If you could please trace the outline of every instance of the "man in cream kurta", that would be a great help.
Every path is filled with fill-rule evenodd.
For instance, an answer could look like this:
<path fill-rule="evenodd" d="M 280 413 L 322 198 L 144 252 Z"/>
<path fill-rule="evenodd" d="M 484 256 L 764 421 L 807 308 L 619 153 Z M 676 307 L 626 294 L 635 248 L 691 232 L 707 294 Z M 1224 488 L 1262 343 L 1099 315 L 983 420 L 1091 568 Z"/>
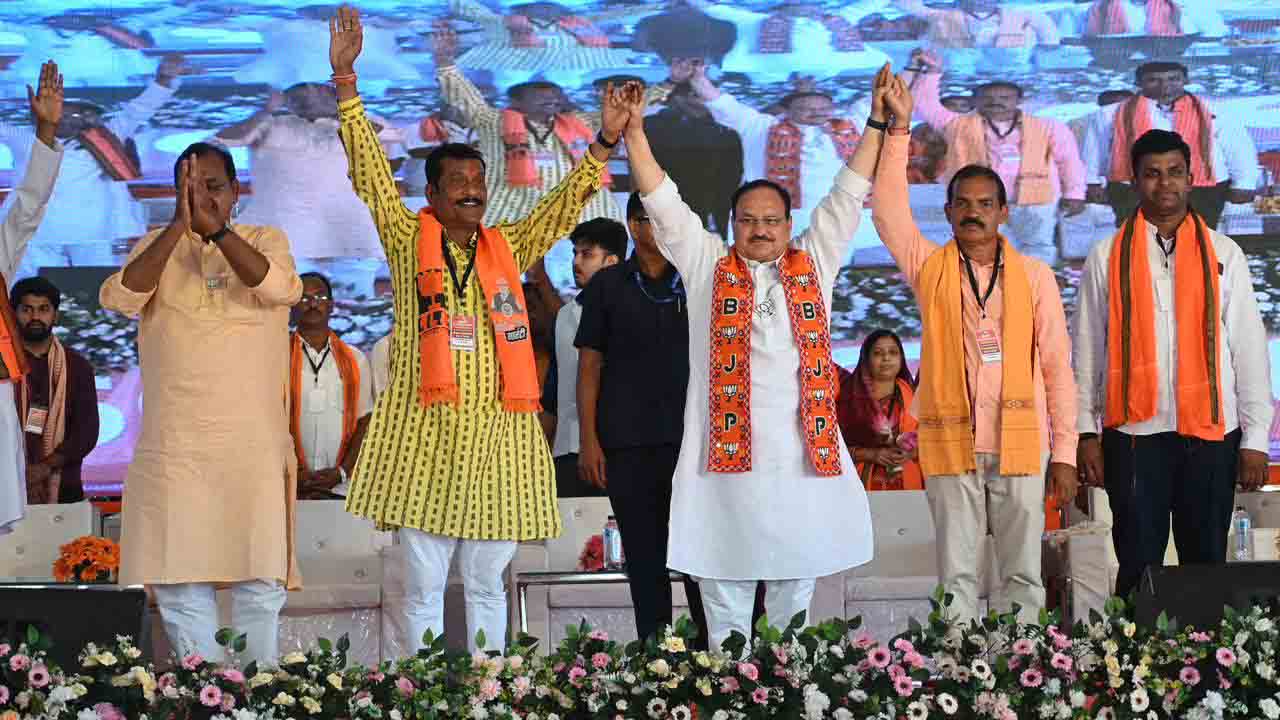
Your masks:
<path fill-rule="evenodd" d="M 287 411 L 289 309 L 302 292 L 286 236 L 276 228 L 234 224 L 202 237 L 182 228 L 176 216 L 174 226 L 150 233 L 139 242 L 122 270 L 109 277 L 99 293 L 102 307 L 140 318 L 138 337 L 145 406 L 141 430 L 125 485 L 120 584 L 148 584 L 155 592 L 169 639 L 177 652 L 197 652 L 211 661 L 222 654 L 211 635 L 218 629 L 214 585 L 232 585 L 234 626 L 248 635 L 248 657 L 263 663 L 276 661 L 278 613 L 286 598 L 282 583 L 293 589 L 301 584 L 292 555 L 295 465 Z M 136 292 L 124 284 L 127 272 L 148 260 L 147 248 L 177 239 L 151 292 Z M 242 280 L 228 258 L 234 249 L 249 245 L 255 258 L 265 258 L 265 273 L 254 287 Z M 219 168 L 224 159 L 209 160 L 220 149 L 205 145 L 201 151 L 183 153 Z M 209 178 L 209 192 L 225 192 L 227 177 Z M 229 219 L 230 202 L 225 205 L 222 223 Z"/>
<path fill-rule="evenodd" d="M 870 561 L 873 541 L 868 501 L 844 442 L 839 441 L 840 474 L 823 476 L 814 471 L 801 422 L 801 357 L 795 342 L 778 259 L 766 262 L 750 259 L 763 222 L 784 233 L 790 227 L 771 211 L 764 217 L 746 217 L 759 212 L 748 208 L 752 194 L 765 191 L 775 200 L 781 188 L 754 185 L 735 200 L 733 224 L 736 250 L 751 274 L 755 293 L 750 329 L 750 424 L 753 429 L 750 470 L 723 474 L 709 470 L 710 379 L 712 306 L 717 263 L 728 251 L 681 199 L 676 185 L 656 164 L 634 110 L 626 135 L 633 177 L 653 226 L 659 249 L 683 277 L 688 299 L 690 368 L 681 451 L 673 479 L 668 566 L 698 578 L 706 610 L 711 646 L 716 649 L 735 631 L 750 638 L 750 619 L 757 579 L 767 581 L 766 610 L 773 626 L 785 626 L 797 612 L 808 610 L 817 579 Z M 830 192 L 813 211 L 809 228 L 789 244 L 808 253 L 818 276 L 823 304 L 830 306 L 836 275 L 859 223 L 880 141 L 878 131 L 868 131 L 873 135 L 838 174 Z M 878 83 L 890 77 L 886 64 Z"/>

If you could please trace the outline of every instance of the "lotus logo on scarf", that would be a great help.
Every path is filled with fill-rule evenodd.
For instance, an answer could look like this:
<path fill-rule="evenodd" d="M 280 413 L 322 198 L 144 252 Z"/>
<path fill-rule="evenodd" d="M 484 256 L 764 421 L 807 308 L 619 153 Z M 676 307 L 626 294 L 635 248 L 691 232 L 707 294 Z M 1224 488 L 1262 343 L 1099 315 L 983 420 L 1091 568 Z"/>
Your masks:
<path fill-rule="evenodd" d="M 825 447 L 816 449 L 820 458 L 824 460 L 828 458 L 830 454 L 830 449 Z"/>
<path fill-rule="evenodd" d="M 737 286 L 739 283 L 739 279 L 737 275 L 726 271 L 723 275 L 725 282 L 731 286 Z"/>
<path fill-rule="evenodd" d="M 738 451 L 739 447 L 739 443 L 733 442 L 735 443 L 725 443 L 723 446 L 725 452 L 728 456 L 732 457 L 736 455 Z"/>
<path fill-rule="evenodd" d="M 818 342 L 819 338 L 819 333 L 814 331 L 806 332 L 805 337 L 809 344 L 816 346 Z"/>
<path fill-rule="evenodd" d="M 815 401 L 822 402 L 825 398 L 826 394 L 824 389 L 818 389 L 813 392 L 813 397 Z"/>
<path fill-rule="evenodd" d="M 728 339 L 732 339 L 738 336 L 738 328 L 734 327 L 727 327 L 720 330 L 720 334 L 723 338 Z"/>
<path fill-rule="evenodd" d="M 726 398 L 730 398 L 736 396 L 738 393 L 738 384 L 730 384 L 723 387 L 723 393 Z"/>
<path fill-rule="evenodd" d="M 804 274 L 796 277 L 795 282 L 802 287 L 807 287 L 811 281 L 811 276 L 808 274 Z"/>

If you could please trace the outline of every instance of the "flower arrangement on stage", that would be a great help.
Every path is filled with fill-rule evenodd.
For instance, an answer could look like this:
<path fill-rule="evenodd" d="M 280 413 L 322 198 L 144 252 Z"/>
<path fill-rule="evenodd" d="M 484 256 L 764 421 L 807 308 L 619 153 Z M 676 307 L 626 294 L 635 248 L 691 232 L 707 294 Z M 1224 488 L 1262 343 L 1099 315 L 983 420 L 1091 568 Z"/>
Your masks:
<path fill-rule="evenodd" d="M 119 570 L 120 550 L 118 545 L 110 539 L 94 536 L 82 536 L 60 547 L 60 557 L 54 562 L 52 570 L 54 578 L 59 582 L 107 582 Z"/>
<path fill-rule="evenodd" d="M 585 542 L 578 561 L 578 571 L 598 571 L 604 569 L 604 548 L 603 537 L 600 533 L 589 537 Z"/>
<path fill-rule="evenodd" d="M 1274 608 L 1229 613 L 1216 629 L 1182 628 L 1162 617 L 1155 627 L 1135 626 L 1121 600 L 1071 628 L 1059 627 L 1053 614 L 1042 614 L 1039 623 L 1022 623 L 1011 613 L 963 625 L 947 617 L 948 598 L 939 592 L 928 620 L 883 643 L 860 631 L 858 621 L 830 621 L 807 629 L 799 615 L 781 630 L 761 623 L 754 643 L 735 634 L 718 653 L 693 650 L 694 626 L 682 618 L 660 638 L 623 646 L 584 624 L 569 628 L 566 640 L 547 654 L 537 653 L 534 639 L 522 637 L 504 654 L 450 652 L 441 638 L 428 634 L 416 656 L 370 668 L 347 665 L 348 641 L 320 641 L 313 651 L 284 655 L 276 668 L 214 663 L 195 654 L 173 659 L 157 670 L 127 638 L 117 638 L 111 646 L 88 645 L 79 655 L 77 668 L 58 669 L 46 659 L 47 646 L 33 629 L 19 648 L 0 644 L 0 720 L 75 719 L 281 720 L 285 718 L 341 718 L 350 720 L 762 720 L 766 718 L 913 720 L 932 718 L 1023 720 L 1280 719 L 1280 683 L 1275 675 L 1280 636 Z M 234 656 L 244 649 L 244 638 L 224 629 L 217 639 Z"/>

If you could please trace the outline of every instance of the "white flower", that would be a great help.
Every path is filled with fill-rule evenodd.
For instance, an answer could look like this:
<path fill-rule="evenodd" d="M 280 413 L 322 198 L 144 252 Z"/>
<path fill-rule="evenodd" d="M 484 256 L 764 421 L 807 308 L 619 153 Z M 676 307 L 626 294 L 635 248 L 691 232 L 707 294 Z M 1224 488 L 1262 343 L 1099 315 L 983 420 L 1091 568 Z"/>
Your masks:
<path fill-rule="evenodd" d="M 1079 690 L 1073 690 L 1069 696 L 1071 707 L 1076 708 L 1081 708 L 1085 705 L 1087 698 L 1084 692 Z"/>
<path fill-rule="evenodd" d="M 1202 705 L 1208 710 L 1212 712 L 1216 715 L 1220 716 L 1226 707 L 1225 701 L 1220 693 L 1216 691 L 1208 691 L 1206 696 L 1202 701 Z"/>
<path fill-rule="evenodd" d="M 685 643 L 683 638 L 678 636 L 672 635 L 662 642 L 662 648 L 668 652 L 675 653 L 685 652 L 686 648 Z"/>
<path fill-rule="evenodd" d="M 690 711 L 685 705 L 679 705 L 672 709 L 671 714 L 672 720 L 691 720 L 691 715 Z"/>
<path fill-rule="evenodd" d="M 1275 720 L 1280 719 L 1280 705 L 1274 700 L 1270 698 L 1264 698 L 1258 706 L 1268 720 Z"/>
<path fill-rule="evenodd" d="M 474 720 L 486 720 L 489 716 L 489 711 L 482 706 L 478 705 L 471 708 L 470 717 Z"/>
<path fill-rule="evenodd" d="M 270 683 L 274 680 L 274 675 L 265 672 L 261 672 L 249 679 L 249 688 L 254 689 Z"/>
<path fill-rule="evenodd" d="M 302 700 L 302 704 L 309 714 L 317 714 L 322 708 L 321 704 L 312 697 L 304 697 Z"/>
<path fill-rule="evenodd" d="M 389 713 L 389 720 L 403 720 L 403 716 L 401 712 L 397 709 L 392 709 Z"/>
<path fill-rule="evenodd" d="M 117 663 L 117 659 L 114 654 L 107 652 L 97 655 L 97 661 L 101 666 L 109 667 Z"/>
<path fill-rule="evenodd" d="M 281 663 L 283 665 L 301 664 L 306 662 L 306 658 L 304 654 L 297 652 L 293 652 L 286 655 L 282 658 Z"/>
<path fill-rule="evenodd" d="M 236 720 L 258 720 L 258 714 L 248 709 L 241 708 L 233 710 L 233 718 Z"/>
<path fill-rule="evenodd" d="M 136 659 L 140 657 L 142 653 L 138 648 L 130 646 L 123 651 L 125 656 L 130 659 Z"/>
<path fill-rule="evenodd" d="M 56 686 L 50 693 L 48 697 L 50 703 L 65 704 L 76 697 L 72 688 L 67 686 Z"/>
<path fill-rule="evenodd" d="M 855 703 L 862 703 L 867 701 L 869 695 L 863 690 L 857 689 L 849 691 L 848 696 L 851 701 Z"/>
<path fill-rule="evenodd" d="M 1275 677 L 1275 670 L 1273 665 L 1267 662 L 1257 663 L 1255 670 L 1256 672 L 1263 680 L 1270 681 Z"/>
<path fill-rule="evenodd" d="M 652 698 L 646 706 L 647 715 L 655 720 L 660 720 L 665 715 L 666 707 L 666 702 L 658 698 Z"/>
<path fill-rule="evenodd" d="M 335 689 L 342 689 L 342 677 L 336 673 L 331 673 L 326 677 L 326 681 Z"/>
<path fill-rule="evenodd" d="M 938 707 L 942 710 L 945 715 L 952 715 L 956 713 L 958 709 L 958 702 L 955 697 L 947 693 L 942 693 L 937 698 Z"/>
<path fill-rule="evenodd" d="M 618 711 L 625 712 L 629 706 L 628 702 L 625 700 L 618 700 L 615 705 L 615 706 Z"/>
<path fill-rule="evenodd" d="M 912 720 L 923 720 L 928 717 L 928 709 L 921 701 L 914 701 L 908 705 L 907 709 L 908 717 Z"/>
<path fill-rule="evenodd" d="M 728 712 L 722 709 L 715 711 L 712 716 L 712 720 L 728 720 L 729 716 Z"/>
<path fill-rule="evenodd" d="M 1150 700 L 1147 692 L 1145 688 L 1139 687 L 1130 694 L 1130 705 L 1133 711 L 1139 713 L 1143 712 L 1150 706 Z"/>
<path fill-rule="evenodd" d="M 831 703 L 829 697 L 820 691 L 818 685 L 814 684 L 809 684 L 804 689 L 804 701 L 806 717 L 812 720 L 821 720 L 824 716 Z"/>
<path fill-rule="evenodd" d="M 664 677 L 670 673 L 670 667 L 666 660 L 660 658 L 650 663 L 649 666 L 650 671 L 659 676 Z"/>
<path fill-rule="evenodd" d="M 834 720 L 853 720 L 854 716 L 851 711 L 841 706 L 834 711 Z"/>
<path fill-rule="evenodd" d="M 1264 617 L 1258 620 L 1254 627 L 1255 631 L 1262 633 L 1267 633 L 1272 632 L 1275 628 L 1275 623 L 1269 618 Z"/>
<path fill-rule="evenodd" d="M 272 704 L 287 707 L 293 706 L 297 701 L 290 695 L 281 691 L 272 701 Z"/>
<path fill-rule="evenodd" d="M 77 715 L 77 720 L 97 720 L 98 716 L 96 711 L 91 708 L 87 708 L 81 710 Z"/>

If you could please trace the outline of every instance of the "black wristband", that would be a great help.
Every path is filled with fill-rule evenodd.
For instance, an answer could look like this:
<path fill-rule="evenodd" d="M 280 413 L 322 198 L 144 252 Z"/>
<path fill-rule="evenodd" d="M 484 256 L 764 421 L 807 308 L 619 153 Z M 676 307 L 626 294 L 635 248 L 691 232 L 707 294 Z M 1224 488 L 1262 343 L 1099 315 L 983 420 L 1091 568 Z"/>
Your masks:
<path fill-rule="evenodd" d="M 1078 440 L 1097 439 L 1099 434 L 1091 432 L 1084 433 L 1078 433 Z"/>
<path fill-rule="evenodd" d="M 223 225 L 225 226 L 202 239 L 206 242 L 216 244 L 228 234 L 232 231 L 230 225 Z"/>
<path fill-rule="evenodd" d="M 885 121 L 879 121 L 869 118 L 866 123 L 866 127 L 884 132 L 888 131 L 889 124 Z"/>
<path fill-rule="evenodd" d="M 617 145 L 621 138 L 617 141 L 612 142 L 608 142 L 605 138 L 601 129 L 597 134 L 596 138 L 596 142 L 607 149 L 613 149 Z"/>

